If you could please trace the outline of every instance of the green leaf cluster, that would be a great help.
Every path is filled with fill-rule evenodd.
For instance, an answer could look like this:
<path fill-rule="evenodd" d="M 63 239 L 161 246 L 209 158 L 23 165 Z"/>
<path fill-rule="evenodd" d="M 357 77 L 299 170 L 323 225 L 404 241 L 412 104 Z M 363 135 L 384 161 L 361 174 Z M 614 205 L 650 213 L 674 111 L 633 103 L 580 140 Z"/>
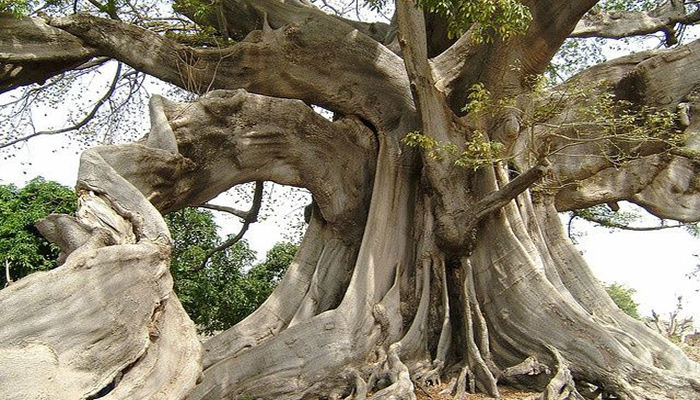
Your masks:
<path fill-rule="evenodd" d="M 479 82 L 472 85 L 467 92 L 467 104 L 460 110 L 469 114 L 470 118 L 476 119 L 485 112 L 488 112 L 488 115 L 495 116 L 507 109 L 514 107 L 514 99 L 511 97 L 503 97 L 496 99 L 494 97 L 484 84 Z M 531 86 L 539 85 L 539 77 L 531 78 Z"/>
<path fill-rule="evenodd" d="M 648 11 L 660 5 L 663 0 L 601 0 L 595 7 L 596 10 L 613 11 Z"/>
<path fill-rule="evenodd" d="M 603 227 L 612 228 L 616 228 L 630 226 L 630 224 L 640 219 L 640 215 L 635 213 L 624 211 L 613 211 L 606 205 L 600 204 L 588 208 L 576 210 L 572 212 L 574 216 L 582 218 L 591 221 L 595 221 L 596 224 Z"/>
<path fill-rule="evenodd" d="M 180 13 L 192 15 L 196 19 L 201 19 L 205 17 L 212 12 L 213 1 L 201 0 L 175 0 L 173 3 L 173 10 Z"/>
<path fill-rule="evenodd" d="M 471 1 L 455 0 L 417 0 L 416 4 L 429 12 L 445 17 L 448 22 L 448 34 L 452 37 L 458 37 L 464 34 L 468 29 L 473 28 L 472 39 L 476 42 L 491 42 L 497 37 L 507 40 L 526 31 L 532 19 L 529 9 L 523 4 L 516 0 L 475 0 Z"/>
<path fill-rule="evenodd" d="M 636 319 L 641 319 L 638 309 L 639 304 L 634 301 L 633 296 L 636 292 L 636 290 L 617 283 L 613 283 L 605 286 L 605 290 L 613 301 L 618 307 L 621 310 L 630 316 Z"/>
<path fill-rule="evenodd" d="M 483 83 L 477 83 L 472 85 L 468 91 L 467 98 L 467 104 L 463 107 L 462 111 L 469 113 L 479 113 L 485 110 L 489 104 L 491 97 L 490 93 L 485 87 Z"/>
<path fill-rule="evenodd" d="M 4 270 L 6 262 L 10 264 L 10 274 L 13 281 L 36 271 L 47 270 L 56 267 L 56 262 L 60 249 L 43 238 L 34 225 L 36 221 L 47 216 L 52 213 L 73 213 L 77 206 L 76 198 L 73 190 L 55 182 L 47 181 L 42 178 L 36 178 L 20 189 L 13 185 L 0 185 L 0 267 L 3 271 L 0 280 L 0 288 L 4 287 L 6 283 Z"/>
<path fill-rule="evenodd" d="M 28 15 L 30 11 L 30 6 L 26 0 L 0 0 L 0 14 L 7 14 L 17 18 Z"/>
<path fill-rule="evenodd" d="M 501 159 L 504 147 L 500 142 L 486 140 L 481 132 L 475 131 L 470 141 L 465 141 L 464 150 L 460 152 L 458 146 L 452 143 L 440 141 L 416 131 L 408 133 L 403 139 L 403 142 L 410 147 L 416 147 L 421 149 L 426 152 L 427 157 L 438 160 L 443 160 L 449 157 L 454 158 L 454 166 L 462 168 L 471 168 L 475 170 L 482 166 L 491 164 Z"/>
<path fill-rule="evenodd" d="M 482 134 L 478 131 L 473 134 L 471 141 L 466 142 L 466 148 L 459 156 L 455 162 L 455 166 L 476 170 L 482 166 L 488 165 L 500 160 L 504 149 L 503 144 L 497 141 L 492 141 L 486 140 Z"/>

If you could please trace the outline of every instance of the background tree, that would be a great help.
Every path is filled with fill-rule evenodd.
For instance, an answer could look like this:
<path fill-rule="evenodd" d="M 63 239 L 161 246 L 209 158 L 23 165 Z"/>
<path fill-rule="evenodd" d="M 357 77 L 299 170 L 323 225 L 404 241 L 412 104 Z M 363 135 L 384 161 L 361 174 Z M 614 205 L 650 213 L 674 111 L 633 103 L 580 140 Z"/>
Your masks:
<path fill-rule="evenodd" d="M 60 398 L 86 398 L 112 382 L 111 398 L 225 399 L 245 394 L 265 398 L 367 398 L 415 398 L 414 388 L 452 378 L 445 390 L 459 399 L 476 390 L 498 397 L 500 381 L 542 391 L 541 399 L 596 397 L 663 399 L 698 397 L 699 368 L 670 343 L 615 307 L 566 236 L 557 213 L 627 200 L 642 206 L 658 217 L 690 223 L 700 220 L 696 135 L 699 77 L 689 72 L 697 65 L 700 42 L 635 54 L 592 67 L 554 87 L 541 87 L 539 79 L 567 37 L 625 38 L 659 32 L 670 47 L 679 42 L 681 27 L 700 21 L 696 4 L 670 0 L 623 12 L 601 8 L 593 0 L 397 1 L 395 12 L 382 1 L 373 5 L 393 15 L 390 23 L 366 23 L 327 13 L 307 1 L 225 0 L 209 6 L 190 2 L 178 5 L 179 12 L 201 26 L 208 26 L 225 41 L 185 43 L 106 7 L 97 8 L 108 19 L 82 14 L 1 20 L 10 29 L 0 31 L 2 89 L 40 82 L 106 57 L 201 96 L 191 103 L 174 103 L 156 95 L 150 98 L 151 132 L 137 143 L 95 147 L 83 152 L 78 182 L 81 203 L 76 217 L 56 216 L 42 221 L 42 232 L 70 254 L 65 265 L 0 292 L 3 349 L 0 370 L 13 377 L 0 389 L 22 399 L 50 390 Z M 162 214 L 205 203 L 233 185 L 269 181 L 307 188 L 313 195 L 309 227 L 293 262 L 275 291 L 251 316 L 200 345 L 193 325 L 172 290 L 167 264 L 172 249 Z M 237 213 L 246 226 L 256 220 L 258 201 L 249 211 Z M 31 376 L 15 372 L 18 357 L 23 368 L 45 369 Z M 333 121 L 321 117 L 310 104 L 334 112 Z M 39 337 L 41 345 L 26 348 L 26 336 Z M 65 287 L 79 287 L 79 295 L 64 297 Z M 64 377 L 60 383 L 44 379 L 57 373 Z M 375 385 L 388 375 L 390 386 Z"/>
<path fill-rule="evenodd" d="M 7 275 L 14 281 L 35 271 L 48 270 L 56 267 L 56 260 L 59 254 L 59 248 L 42 237 L 34 226 L 36 221 L 52 213 L 74 213 L 77 206 L 76 197 L 74 191 L 55 182 L 47 181 L 39 177 L 31 180 L 27 185 L 20 189 L 13 185 L 0 185 L 0 264 L 3 268 L 3 272 L 0 278 L 0 288 L 7 284 Z"/>
<path fill-rule="evenodd" d="M 675 309 L 668 314 L 668 318 L 663 318 L 656 312 L 652 309 L 652 316 L 646 320 L 646 325 L 653 329 L 675 343 L 681 344 L 684 335 L 693 332 L 693 321 L 692 317 L 682 317 L 680 314 L 683 308 L 682 296 L 677 298 L 677 304 Z"/>
<path fill-rule="evenodd" d="M 254 311 L 271 293 L 294 256 L 297 246 L 287 242 L 279 243 L 274 246 L 263 263 L 255 264 L 256 255 L 244 240 L 213 255 L 205 268 L 199 270 L 191 267 L 200 265 L 205 256 L 223 242 L 217 232 L 218 228 L 210 211 L 191 208 L 185 208 L 165 216 L 173 241 L 173 250 L 170 268 L 174 281 L 174 288 L 189 315 L 203 333 L 209 333 L 232 326 Z M 57 265 L 59 248 L 46 240 L 33 224 L 52 213 L 75 213 L 78 200 L 73 190 L 57 183 L 37 177 L 20 189 L 12 185 L 0 185 L 0 216 L 3 224 L 0 230 L 0 262 L 9 266 L 9 273 L 13 280 L 17 280 L 37 271 L 54 269 Z"/>
<path fill-rule="evenodd" d="M 188 314 L 204 333 L 209 334 L 227 329 L 242 320 L 260 306 L 273 291 L 295 254 L 297 246 L 288 242 L 277 243 L 268 253 L 264 262 L 255 265 L 256 255 L 249 247 L 245 240 L 237 242 L 232 246 L 215 253 L 205 267 L 199 268 L 204 257 L 223 242 L 217 233 L 217 227 L 210 211 L 186 208 L 169 214 L 165 217 L 174 242 L 171 269 L 174 281 L 174 289 Z"/>
<path fill-rule="evenodd" d="M 638 310 L 638 303 L 634 302 L 633 296 L 636 291 L 632 288 L 627 287 L 616 283 L 612 283 L 605 286 L 606 291 L 617 307 L 628 315 L 636 319 L 641 319 Z"/>

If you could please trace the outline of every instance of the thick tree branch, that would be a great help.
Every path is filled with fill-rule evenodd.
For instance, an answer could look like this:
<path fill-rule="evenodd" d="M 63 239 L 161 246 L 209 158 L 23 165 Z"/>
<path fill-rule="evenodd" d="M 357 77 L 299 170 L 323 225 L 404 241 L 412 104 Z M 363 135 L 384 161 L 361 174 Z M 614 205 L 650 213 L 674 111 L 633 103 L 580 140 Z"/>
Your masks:
<path fill-rule="evenodd" d="M 663 230 L 666 229 L 681 228 L 687 225 L 687 224 L 658 225 L 659 226 L 633 226 L 615 222 L 601 218 L 590 216 L 583 216 L 578 213 L 574 210 L 574 217 L 578 217 L 583 219 L 597 224 L 602 227 L 611 228 L 630 231 L 636 231 L 643 232 Z"/>
<path fill-rule="evenodd" d="M 42 84 L 45 80 L 62 72 L 75 68 L 91 59 L 97 52 L 93 49 L 85 45 L 76 37 L 59 29 L 47 25 L 43 19 L 20 19 L 8 16 L 0 16 L 0 75 L 0 93 L 8 91 L 20 86 L 36 83 Z"/>
<path fill-rule="evenodd" d="M 211 26 L 230 33 L 234 39 L 243 40 L 250 32 L 263 29 L 263 21 L 267 21 L 270 28 L 277 29 L 289 24 L 302 24 L 307 18 L 324 18 L 330 23 L 341 23 L 346 24 L 380 43 L 385 39 L 388 29 L 388 24 L 379 22 L 373 23 L 367 23 L 348 19 L 335 15 L 328 15 L 310 4 L 294 1 L 268 0 L 224 0 L 211 7 L 212 11 L 202 17 L 198 16 L 196 10 L 184 8 L 179 10 L 199 24 Z M 222 22 L 227 24 L 226 28 L 221 26 Z M 225 18 L 220 18 L 221 13 Z"/>
<path fill-rule="evenodd" d="M 531 90 L 532 77 L 543 72 L 563 42 L 569 35 L 578 21 L 598 0 L 561 1 L 531 0 L 522 2 L 529 8 L 533 18 L 526 32 L 505 42 L 499 39 L 475 45 L 470 39 L 471 31 L 433 60 L 434 70 L 439 89 L 444 92 L 453 111 L 458 114 L 467 102 L 468 89 L 475 83 L 482 83 L 496 97 L 513 97 Z"/>
<path fill-rule="evenodd" d="M 402 63 L 397 56 L 380 44 L 347 25 L 319 12 L 297 23 L 291 23 L 276 30 L 255 31 L 233 46 L 221 49 L 194 49 L 180 44 L 145 29 L 117 21 L 82 15 L 54 19 L 50 24 L 74 35 L 90 46 L 98 48 L 101 54 L 123 61 L 136 69 L 196 93 L 202 93 L 212 89 L 228 89 L 243 88 L 249 91 L 273 96 L 302 99 L 309 104 L 316 104 L 344 115 L 359 115 L 377 128 L 395 126 L 406 112 L 413 108 Z M 325 54 L 324 62 L 319 62 L 318 54 Z M 380 93 L 376 89 L 380 85 L 384 88 Z M 343 74 L 331 73 L 343 70 Z"/>
<path fill-rule="evenodd" d="M 447 105 L 443 94 L 438 91 L 435 85 L 432 68 L 428 61 L 427 54 L 427 41 L 424 15 L 422 10 L 416 7 L 414 2 L 410 0 L 397 1 L 397 14 L 399 43 L 401 47 L 407 72 L 409 77 L 411 90 L 413 93 L 422 127 L 422 133 L 441 141 L 453 142 L 460 136 L 456 134 L 453 124 L 453 114 Z"/>
<path fill-rule="evenodd" d="M 556 208 L 561 211 L 582 208 L 612 201 L 627 200 L 637 203 L 659 217 L 694 223 L 699 219 L 700 191 L 695 175 L 697 151 L 700 147 L 700 115 L 697 89 L 700 85 L 700 76 L 690 73 L 700 61 L 700 40 L 673 49 L 650 51 L 631 55 L 593 67 L 576 76 L 555 90 L 534 108 L 547 104 L 558 109 L 556 116 L 544 123 L 533 121 L 529 132 L 521 132 L 516 147 L 522 149 L 539 149 L 545 142 L 554 153 L 548 157 L 552 164 L 552 173 L 543 185 L 556 193 Z M 611 96 L 627 102 L 624 110 L 636 109 L 678 111 L 672 118 L 673 126 L 665 133 L 656 132 L 657 140 L 643 135 L 638 141 L 626 136 L 625 127 L 617 127 L 616 111 L 609 110 L 612 114 L 597 122 L 584 114 L 596 106 L 597 96 Z M 676 134 L 683 130 L 685 142 L 679 149 L 664 139 Z M 586 93 L 584 101 L 580 93 Z M 534 138 L 536 143 L 528 143 Z"/>
<path fill-rule="evenodd" d="M 329 222 L 356 218 L 371 187 L 377 145 L 371 131 L 356 118 L 343 118 L 331 123 L 300 101 L 265 97 L 240 91 L 213 91 L 193 103 L 181 104 L 161 100 L 166 128 L 172 128 L 179 154 L 194 163 L 189 169 L 173 170 L 175 165 L 153 155 L 149 171 L 131 169 L 129 161 L 122 161 L 123 172 L 136 187 L 148 191 L 147 197 L 163 213 L 193 204 L 203 204 L 237 184 L 260 180 L 307 188 L 311 191 L 324 219 Z M 113 152 L 124 160 L 131 160 L 132 165 L 139 165 L 144 155 L 133 149 L 125 151 L 114 145 Z M 319 168 L 320 164 L 338 167 Z"/>
<path fill-rule="evenodd" d="M 470 212 L 473 216 L 474 222 L 475 223 L 492 213 L 497 211 L 503 207 L 538 181 L 547 173 L 549 169 L 547 163 L 536 165 L 525 172 L 519 175 L 498 191 L 490 193 L 478 201 Z"/>
<path fill-rule="evenodd" d="M 676 24 L 691 25 L 700 21 L 700 9 L 691 12 L 687 9 L 684 0 L 667 0 L 654 10 L 642 12 L 626 11 L 606 11 L 594 10 L 585 15 L 579 22 L 570 37 L 600 37 L 616 39 L 651 34 L 663 31 L 666 35 L 666 42 L 668 46 L 677 44 L 678 40 L 675 34 L 675 28 Z"/>

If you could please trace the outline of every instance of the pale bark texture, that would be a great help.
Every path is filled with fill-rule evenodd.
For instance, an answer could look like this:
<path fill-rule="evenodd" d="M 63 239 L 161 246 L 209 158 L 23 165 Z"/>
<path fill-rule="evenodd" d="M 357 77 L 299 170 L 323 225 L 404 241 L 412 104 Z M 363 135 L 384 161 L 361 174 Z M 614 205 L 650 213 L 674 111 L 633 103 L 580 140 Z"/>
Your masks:
<path fill-rule="evenodd" d="M 327 15 L 306 1 L 222 0 L 215 14 L 196 18 L 237 39 L 229 48 L 191 48 L 135 25 L 86 15 L 39 19 L 0 19 L 0 90 L 40 81 L 96 57 L 110 57 L 202 96 L 190 104 L 180 104 L 155 96 L 151 99 L 151 133 L 136 144 L 95 147 L 83 153 L 77 186 L 81 201 L 77 217 L 52 216 L 38 224 L 42 232 L 64 250 L 59 269 L 26 277 L 0 293 L 0 399 L 154 399 L 221 400 L 249 396 L 266 399 L 414 399 L 417 387 L 452 381 L 445 391 L 461 400 L 475 390 L 498 398 L 501 383 L 532 389 L 537 399 L 699 399 L 700 367 L 664 338 L 617 309 L 564 232 L 558 212 L 626 200 L 640 205 L 656 216 L 687 222 L 700 221 L 699 92 L 700 42 L 632 55 L 593 67 L 557 87 L 535 92 L 531 77 L 542 72 L 569 35 L 619 37 L 669 31 L 671 25 L 695 22 L 698 13 L 673 0 L 645 14 L 587 14 L 596 1 L 525 0 L 533 17 L 526 32 L 508 40 L 474 41 L 469 32 L 455 41 L 446 36 L 445 21 L 401 0 L 391 24 L 365 24 Z M 200 345 L 194 327 L 173 292 L 168 266 L 171 244 L 161 213 L 204 203 L 237 184 L 266 180 L 310 189 L 314 199 L 309 227 L 296 257 L 276 291 L 248 318 Z M 657 139 L 632 139 L 595 121 L 582 121 L 581 110 L 589 106 L 571 93 L 582 86 L 591 88 L 588 99 L 611 93 L 629 109 L 680 110 Z M 502 143 L 501 156 L 476 168 L 455 166 L 453 158 L 408 146 L 402 139 L 413 131 L 466 151 L 475 139 Z M 493 99 L 481 113 L 464 111 L 470 89 L 481 82 Z M 671 146 L 662 139 L 675 130 L 685 134 L 682 144 Z M 335 114 L 332 122 L 315 113 L 310 105 L 322 106 Z M 536 111 L 556 101 L 555 111 L 544 115 Z"/>

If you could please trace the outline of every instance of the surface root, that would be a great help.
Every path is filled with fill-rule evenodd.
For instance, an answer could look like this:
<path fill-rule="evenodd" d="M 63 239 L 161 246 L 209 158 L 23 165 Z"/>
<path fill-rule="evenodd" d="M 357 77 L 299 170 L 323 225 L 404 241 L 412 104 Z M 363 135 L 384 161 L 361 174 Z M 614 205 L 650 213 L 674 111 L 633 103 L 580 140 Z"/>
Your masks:
<path fill-rule="evenodd" d="M 571 373 L 565 361 L 560 354 L 557 349 L 551 346 L 546 346 L 554 357 L 556 361 L 556 372 L 544 390 L 540 395 L 532 396 L 526 400 L 586 400 L 577 390 Z"/>
<path fill-rule="evenodd" d="M 409 371 L 405 364 L 399 358 L 399 354 L 401 347 L 401 343 L 394 343 L 389 348 L 387 360 L 388 366 L 390 373 L 392 384 L 385 388 L 380 390 L 370 397 L 369 400 L 387 400 L 391 399 L 402 400 L 416 400 L 415 388 L 411 380 Z"/>

